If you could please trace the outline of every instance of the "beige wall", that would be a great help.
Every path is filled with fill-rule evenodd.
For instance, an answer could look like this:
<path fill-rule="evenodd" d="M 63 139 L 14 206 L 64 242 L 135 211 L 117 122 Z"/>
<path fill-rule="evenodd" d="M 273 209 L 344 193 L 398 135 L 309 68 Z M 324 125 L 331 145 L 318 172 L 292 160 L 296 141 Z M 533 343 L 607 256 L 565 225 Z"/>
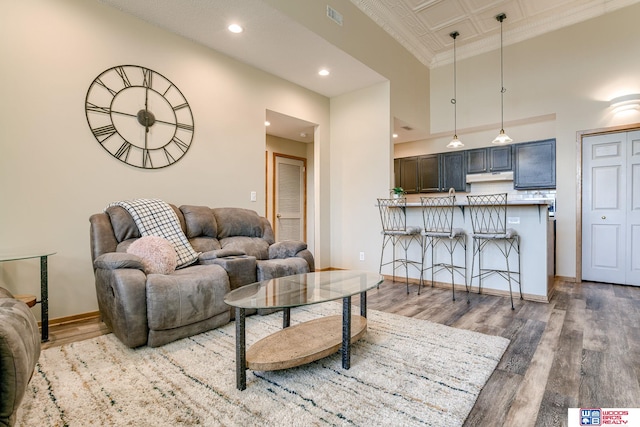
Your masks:
<path fill-rule="evenodd" d="M 392 123 L 388 115 L 390 83 L 381 83 L 370 87 L 331 99 L 331 151 L 330 155 L 331 187 L 331 263 L 332 267 L 378 271 L 381 241 L 379 215 L 376 206 L 376 198 L 387 196 L 390 183 L 391 169 L 391 148 L 389 136 Z M 365 252 L 365 261 L 359 261 L 359 252 Z"/>
<path fill-rule="evenodd" d="M 606 15 L 514 45 L 505 45 L 504 53 L 505 95 L 505 129 L 515 142 L 551 138 L 557 138 L 557 274 L 566 277 L 576 277 L 576 260 L 577 170 L 576 133 L 582 131 L 636 123 L 640 123 L 640 111 L 635 110 L 631 114 L 613 115 L 609 100 L 620 95 L 640 92 L 640 57 L 636 53 L 640 47 L 640 35 L 636 29 L 640 13 L 640 5 L 634 5 Z M 488 146 L 499 130 L 500 112 L 500 87 L 499 50 L 458 62 L 458 135 L 468 148 Z M 431 139 L 396 146 L 395 155 L 399 157 L 443 151 L 453 132 L 453 109 L 450 103 L 452 95 L 452 64 L 431 70 Z"/>
<path fill-rule="evenodd" d="M 93 1 L 77 0 L 26 0 L 3 2 L 0 18 L 1 93 L 0 162 L 0 253 L 35 247 L 46 247 L 58 252 L 49 260 L 50 318 L 56 318 L 97 310 L 92 269 L 89 253 L 89 215 L 103 210 L 109 202 L 139 197 L 158 197 L 175 204 L 199 204 L 213 206 L 237 206 L 263 212 L 265 204 L 265 113 L 268 109 L 316 123 L 323 129 L 329 127 L 329 99 L 267 74 Z M 85 95 L 90 84 L 103 70 L 120 64 L 140 64 L 162 73 L 177 85 L 189 101 L 194 115 L 195 131 L 191 148 L 178 163 L 161 170 L 142 170 L 124 165 L 101 148 L 90 132 L 84 112 Z M 0 282 L 18 293 L 39 293 L 38 262 L 0 263 Z M 318 131 L 314 149 L 320 154 L 329 149 L 329 131 Z M 317 169 L 316 191 L 322 192 L 328 181 Z M 258 202 L 250 202 L 250 191 L 257 191 Z M 329 267 L 328 258 L 320 266 Z"/>
<path fill-rule="evenodd" d="M 418 130 L 429 131 L 429 112 L 429 69 L 420 62 L 349 0 L 307 1 L 275 0 L 264 0 L 269 3 L 383 76 L 390 80 L 391 114 Z M 343 15 L 343 25 L 339 26 L 326 17 L 326 8 L 328 4 Z"/>
<path fill-rule="evenodd" d="M 316 259 L 316 268 L 355 267 L 377 270 L 379 224 L 374 198 L 387 194 L 390 183 L 392 103 L 409 117 L 400 117 L 410 123 L 422 118 L 428 121 L 428 71 L 377 28 L 356 14 L 357 21 L 365 25 L 358 37 L 373 27 L 380 44 L 391 47 L 380 61 L 397 83 L 385 82 L 331 100 L 105 6 L 93 0 L 26 0 L 19 2 L 5 2 L 0 17 L 0 52 L 4 65 L 0 69 L 2 92 L 0 138 L 0 253 L 33 248 L 48 248 L 58 253 L 49 260 L 50 319 L 97 311 L 89 244 L 89 215 L 102 211 L 109 202 L 140 197 L 158 197 L 176 205 L 189 204 L 244 207 L 264 213 L 266 202 L 264 117 L 267 109 L 317 124 L 313 144 L 307 147 L 309 186 L 307 239 Z M 141 170 L 123 164 L 104 151 L 91 135 L 84 112 L 85 93 L 95 77 L 105 70 L 119 64 L 137 64 L 156 70 L 172 80 L 186 96 L 194 115 L 195 129 L 192 147 L 177 164 L 158 170 Z M 39 263 L 26 261 L 0 264 L 0 283 L 16 293 L 39 293 Z M 367 263 L 358 262 L 359 251 L 366 251 Z M 257 191 L 257 202 L 250 202 L 250 192 Z"/>

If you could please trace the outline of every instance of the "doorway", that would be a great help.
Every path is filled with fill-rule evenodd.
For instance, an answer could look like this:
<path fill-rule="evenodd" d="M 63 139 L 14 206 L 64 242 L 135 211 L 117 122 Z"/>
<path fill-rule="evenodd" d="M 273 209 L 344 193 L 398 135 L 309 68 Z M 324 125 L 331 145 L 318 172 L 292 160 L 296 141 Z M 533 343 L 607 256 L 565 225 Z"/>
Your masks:
<path fill-rule="evenodd" d="M 318 125 L 301 119 L 270 110 L 266 110 L 266 152 L 265 189 L 266 199 L 265 214 L 272 226 L 277 241 L 291 239 L 305 241 L 311 249 L 314 245 L 314 178 L 315 140 Z"/>
<path fill-rule="evenodd" d="M 640 129 L 583 136 L 581 150 L 582 162 L 581 213 L 581 231 L 582 245 L 581 280 L 640 286 Z"/>

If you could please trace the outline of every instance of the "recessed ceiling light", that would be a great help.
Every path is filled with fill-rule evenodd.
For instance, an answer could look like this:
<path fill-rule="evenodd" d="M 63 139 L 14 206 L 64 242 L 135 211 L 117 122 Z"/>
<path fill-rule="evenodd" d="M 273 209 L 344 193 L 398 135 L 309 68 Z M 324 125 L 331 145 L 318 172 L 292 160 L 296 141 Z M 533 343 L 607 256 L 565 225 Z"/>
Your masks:
<path fill-rule="evenodd" d="M 232 24 L 228 26 L 228 30 L 232 32 L 233 33 L 239 33 L 243 32 L 243 28 L 240 25 L 236 24 Z"/>
<path fill-rule="evenodd" d="M 271 123 L 268 121 L 266 121 L 264 122 L 265 126 L 270 126 Z"/>
<path fill-rule="evenodd" d="M 325 69 L 322 69 L 317 73 L 321 76 L 328 76 L 330 74 L 329 70 Z"/>
<path fill-rule="evenodd" d="M 392 136 L 394 138 L 398 138 L 398 134 L 397 133 L 393 133 Z"/>

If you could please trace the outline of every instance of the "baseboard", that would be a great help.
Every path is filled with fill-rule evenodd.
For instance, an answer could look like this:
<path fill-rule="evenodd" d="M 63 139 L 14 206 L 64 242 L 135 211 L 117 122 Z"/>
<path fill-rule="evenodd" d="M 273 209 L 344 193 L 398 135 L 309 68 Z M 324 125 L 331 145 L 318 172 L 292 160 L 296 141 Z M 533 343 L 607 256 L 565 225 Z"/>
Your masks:
<path fill-rule="evenodd" d="M 100 317 L 100 311 L 94 311 L 92 312 L 83 313 L 75 315 L 62 317 L 53 319 L 49 319 L 49 327 L 53 326 L 57 326 L 66 324 L 70 324 L 87 320 L 95 319 Z M 41 321 L 39 321 L 37 325 L 41 326 Z"/>
<path fill-rule="evenodd" d="M 484 295 L 488 295 L 504 297 L 509 297 L 509 290 L 499 290 L 483 288 L 482 293 Z M 548 297 L 523 293 L 523 299 L 529 301 L 549 303 L 551 297 Z M 445 289 L 451 289 L 451 284 L 449 283 L 434 281 L 434 287 Z M 396 280 L 394 283 L 401 285 L 405 285 L 405 279 L 398 276 L 396 276 Z M 455 284 L 455 291 L 466 291 L 465 285 Z M 416 278 L 409 278 L 409 284 L 419 284 L 420 280 Z M 473 286 L 470 290 L 471 293 L 478 294 L 478 288 Z M 387 280 L 392 281 L 393 276 L 389 275 L 382 275 Z M 514 299 L 518 291 L 514 289 Z M 431 287 L 430 281 L 425 287 Z"/>
<path fill-rule="evenodd" d="M 566 282 L 575 283 L 577 282 L 576 277 L 558 276 L 556 274 L 555 278 L 555 282 L 562 281 Z"/>

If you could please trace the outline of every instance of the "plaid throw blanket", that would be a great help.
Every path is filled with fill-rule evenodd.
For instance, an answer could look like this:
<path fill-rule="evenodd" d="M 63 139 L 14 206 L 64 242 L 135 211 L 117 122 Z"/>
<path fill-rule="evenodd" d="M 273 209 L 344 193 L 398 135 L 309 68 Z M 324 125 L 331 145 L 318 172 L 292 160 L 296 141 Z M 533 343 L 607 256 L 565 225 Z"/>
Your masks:
<path fill-rule="evenodd" d="M 182 230 L 177 216 L 169 204 L 159 199 L 134 199 L 136 200 L 112 202 L 108 207 L 115 206 L 119 206 L 127 210 L 134 220 L 142 236 L 156 236 L 164 238 L 168 240 L 173 244 L 177 254 L 177 268 L 185 267 L 195 262 L 198 258 L 198 254 L 192 247 Z"/>

